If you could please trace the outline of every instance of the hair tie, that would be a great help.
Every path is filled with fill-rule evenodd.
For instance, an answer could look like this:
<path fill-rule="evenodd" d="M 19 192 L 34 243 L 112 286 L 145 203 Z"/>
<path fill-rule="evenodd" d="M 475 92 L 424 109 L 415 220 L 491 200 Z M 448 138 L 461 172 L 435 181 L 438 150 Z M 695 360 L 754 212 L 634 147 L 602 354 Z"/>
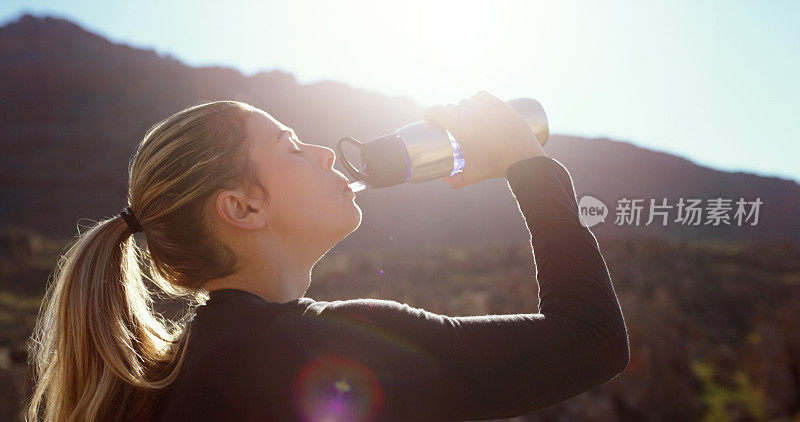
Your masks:
<path fill-rule="evenodd" d="M 129 228 L 132 233 L 142 232 L 142 228 L 138 222 L 130 206 L 126 206 L 119 214 L 124 219 Z"/>

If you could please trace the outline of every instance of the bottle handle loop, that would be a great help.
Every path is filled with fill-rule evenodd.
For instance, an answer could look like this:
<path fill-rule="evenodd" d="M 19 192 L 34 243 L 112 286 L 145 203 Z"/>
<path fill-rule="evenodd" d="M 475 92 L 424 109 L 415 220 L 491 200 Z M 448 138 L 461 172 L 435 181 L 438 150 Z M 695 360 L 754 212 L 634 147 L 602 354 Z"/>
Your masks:
<path fill-rule="evenodd" d="M 359 148 L 360 151 L 363 146 L 363 143 L 351 137 L 347 136 L 340 139 L 336 146 L 337 152 L 341 159 L 344 166 L 348 171 L 352 177 L 358 180 L 362 180 L 366 181 L 367 177 L 364 173 L 353 166 L 347 158 L 344 153 L 342 149 L 342 143 L 345 142 L 350 143 L 355 146 Z"/>

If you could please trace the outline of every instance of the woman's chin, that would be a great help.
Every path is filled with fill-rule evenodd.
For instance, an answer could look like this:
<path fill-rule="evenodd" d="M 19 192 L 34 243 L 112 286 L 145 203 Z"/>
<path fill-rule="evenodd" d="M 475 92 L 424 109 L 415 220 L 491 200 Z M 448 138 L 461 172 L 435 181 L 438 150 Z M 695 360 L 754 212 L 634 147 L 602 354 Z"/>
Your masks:
<path fill-rule="evenodd" d="M 354 206 L 353 218 L 352 225 L 351 223 L 352 228 L 351 232 L 357 230 L 361 223 L 363 215 L 362 216 L 362 211 L 358 205 L 354 203 L 355 207 Z"/>

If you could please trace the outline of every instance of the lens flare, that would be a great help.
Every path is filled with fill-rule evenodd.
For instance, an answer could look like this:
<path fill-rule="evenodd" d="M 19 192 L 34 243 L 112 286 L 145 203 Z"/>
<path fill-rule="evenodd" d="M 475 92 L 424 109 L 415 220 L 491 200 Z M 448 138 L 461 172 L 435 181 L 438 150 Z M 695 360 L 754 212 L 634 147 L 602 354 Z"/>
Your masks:
<path fill-rule="evenodd" d="M 368 421 L 373 421 L 382 407 L 384 400 L 384 392 L 373 371 L 357 362 L 335 356 L 325 356 L 309 363 L 300 373 L 294 383 L 294 400 L 300 414 L 309 422 Z"/>

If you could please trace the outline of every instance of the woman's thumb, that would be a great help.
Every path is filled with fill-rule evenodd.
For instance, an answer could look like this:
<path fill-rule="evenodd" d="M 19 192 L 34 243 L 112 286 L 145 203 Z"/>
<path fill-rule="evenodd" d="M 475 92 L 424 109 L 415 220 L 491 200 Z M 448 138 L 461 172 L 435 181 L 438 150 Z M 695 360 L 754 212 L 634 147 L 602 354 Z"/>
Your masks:
<path fill-rule="evenodd" d="M 458 172 L 460 173 L 439 178 L 444 181 L 448 184 L 454 189 L 459 189 L 465 185 L 463 174 L 463 172 Z"/>

